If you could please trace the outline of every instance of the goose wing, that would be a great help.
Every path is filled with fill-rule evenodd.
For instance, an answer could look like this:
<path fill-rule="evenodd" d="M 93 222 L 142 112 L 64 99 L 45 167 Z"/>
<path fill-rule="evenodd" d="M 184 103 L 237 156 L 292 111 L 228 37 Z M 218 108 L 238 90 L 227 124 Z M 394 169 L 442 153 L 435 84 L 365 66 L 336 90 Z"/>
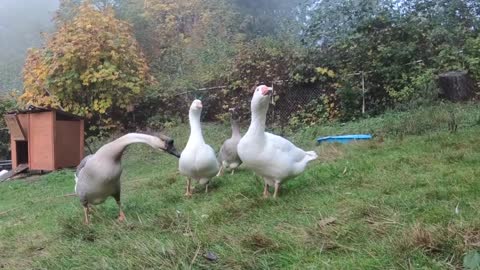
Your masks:
<path fill-rule="evenodd" d="M 79 165 L 77 166 L 75 174 L 76 180 L 80 172 L 84 167 L 89 159 L 94 156 L 91 154 L 89 155 L 88 155 L 82 159 Z"/>
<path fill-rule="evenodd" d="M 221 148 L 219 152 L 219 160 L 220 162 L 225 161 L 223 160 L 230 161 L 236 159 L 238 155 L 237 152 L 238 139 L 237 141 L 236 141 L 232 139 L 229 139 L 225 141 Z"/>
<path fill-rule="evenodd" d="M 215 152 L 212 147 L 206 144 L 204 144 L 199 148 L 195 158 L 195 165 L 196 169 L 199 173 L 200 174 L 205 177 L 208 176 L 215 176 L 219 169 L 219 162 L 216 157 Z"/>
<path fill-rule="evenodd" d="M 306 154 L 306 152 L 296 146 L 288 140 L 280 136 L 269 133 L 265 133 L 269 142 L 269 144 L 273 151 L 274 155 L 285 156 L 292 162 L 298 162 L 302 161 Z"/>

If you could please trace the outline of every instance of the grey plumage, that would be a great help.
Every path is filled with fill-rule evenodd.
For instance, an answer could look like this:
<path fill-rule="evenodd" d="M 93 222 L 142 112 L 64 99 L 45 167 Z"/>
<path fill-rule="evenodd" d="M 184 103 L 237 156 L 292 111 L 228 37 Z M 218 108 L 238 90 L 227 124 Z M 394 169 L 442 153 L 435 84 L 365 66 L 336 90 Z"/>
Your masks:
<path fill-rule="evenodd" d="M 76 168 L 75 176 L 78 177 L 79 173 L 85 165 L 88 160 L 89 159 L 94 156 L 92 155 L 94 154 L 92 154 L 85 156 L 81 161 L 80 163 Z"/>
<path fill-rule="evenodd" d="M 221 164 L 221 168 L 218 175 L 222 174 L 224 169 L 231 169 L 232 171 L 242 164 L 242 162 L 238 155 L 237 150 L 237 146 L 242 136 L 241 135 L 239 126 L 238 121 L 238 116 L 236 110 L 232 108 L 229 110 L 231 115 L 231 125 L 232 133 L 231 138 L 227 139 L 223 144 L 219 152 L 218 157 L 219 163 Z"/>
<path fill-rule="evenodd" d="M 89 205 L 93 205 L 102 203 L 110 196 L 114 197 L 120 209 L 120 213 L 119 220 L 123 220 L 125 217 L 121 209 L 120 200 L 121 187 L 120 178 L 122 173 L 121 158 L 125 149 L 129 144 L 136 143 L 145 143 L 156 149 L 162 150 L 178 157 L 179 156 L 173 144 L 173 140 L 167 137 L 158 137 L 136 133 L 129 133 L 101 147 L 95 154 L 86 156 L 77 167 L 75 175 L 75 191 L 79 198 L 81 203 L 84 208 L 85 219 L 85 223 L 88 223 Z"/>

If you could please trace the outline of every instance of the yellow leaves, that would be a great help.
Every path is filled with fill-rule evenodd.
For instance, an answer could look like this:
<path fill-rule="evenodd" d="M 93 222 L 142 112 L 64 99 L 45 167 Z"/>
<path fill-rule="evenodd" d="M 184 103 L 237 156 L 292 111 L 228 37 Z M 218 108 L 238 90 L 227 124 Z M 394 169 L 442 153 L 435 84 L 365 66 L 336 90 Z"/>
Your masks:
<path fill-rule="evenodd" d="M 335 72 L 327 68 L 319 67 L 318 66 L 315 70 L 318 74 L 323 75 L 325 75 L 331 78 L 334 78 L 336 76 Z"/>
<path fill-rule="evenodd" d="M 21 95 L 19 96 L 18 101 L 20 104 L 27 105 L 32 105 L 36 106 L 45 107 L 59 108 L 60 103 L 59 102 L 55 97 L 52 97 L 45 95 L 47 93 L 42 93 L 38 91 L 26 91 Z"/>
<path fill-rule="evenodd" d="M 135 94 L 139 94 L 141 92 L 141 88 L 137 86 L 134 86 L 131 88 L 133 93 Z"/>
<path fill-rule="evenodd" d="M 28 91 L 26 92 L 24 92 L 21 96 L 20 94 L 20 98 L 19 96 L 20 100 L 24 100 L 28 102 L 29 100 L 33 99 L 34 95 L 32 92 Z"/>
<path fill-rule="evenodd" d="M 113 61 L 115 62 L 119 60 L 119 56 L 121 55 L 117 54 L 118 53 L 114 50 L 111 50 L 110 53 L 110 55 Z"/>
<path fill-rule="evenodd" d="M 104 99 L 95 99 L 92 106 L 93 110 L 98 112 L 102 114 L 106 112 L 107 109 L 111 107 L 112 103 L 112 99 L 111 98 L 108 98 Z"/>
<path fill-rule="evenodd" d="M 18 98 L 23 102 L 43 106 L 62 106 L 68 111 L 89 117 L 95 114 L 103 114 L 112 109 L 120 110 L 137 97 L 150 79 L 148 65 L 134 37 L 128 24 L 115 18 L 113 12 L 101 12 L 84 3 L 80 8 L 78 13 L 74 20 L 61 26 L 58 31 L 48 38 L 44 49 L 34 49 L 29 51 L 24 68 L 24 81 L 25 93 Z M 46 94 L 46 88 L 52 95 Z"/>
<path fill-rule="evenodd" d="M 342 86 L 340 83 L 336 82 L 332 84 L 332 87 L 336 89 L 340 89 Z"/>
<path fill-rule="evenodd" d="M 194 0 L 149 0 L 145 2 L 145 18 L 155 26 L 153 39 L 159 48 L 182 48 L 199 46 L 199 43 L 206 41 L 205 37 L 207 30 L 215 28 L 212 24 L 214 20 L 213 13 L 218 12 L 208 7 L 204 1 Z M 165 53 L 165 49 L 153 49 L 150 53 L 161 58 Z"/>

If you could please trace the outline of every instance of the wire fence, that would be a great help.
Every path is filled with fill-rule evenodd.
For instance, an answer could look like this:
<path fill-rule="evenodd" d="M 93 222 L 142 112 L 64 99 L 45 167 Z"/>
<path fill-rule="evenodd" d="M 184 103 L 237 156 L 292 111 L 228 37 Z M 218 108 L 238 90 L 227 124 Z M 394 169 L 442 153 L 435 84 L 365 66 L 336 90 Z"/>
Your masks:
<path fill-rule="evenodd" d="M 176 104 L 176 109 L 180 112 L 187 112 L 193 99 L 201 99 L 204 106 L 202 113 L 202 121 L 218 121 L 221 115 L 227 113 L 230 107 L 234 107 L 239 110 L 242 120 L 247 121 L 250 119 L 250 103 L 253 92 L 253 88 L 248 90 L 227 90 L 224 86 L 215 87 L 186 91 L 171 97 L 177 100 L 169 102 Z M 288 126 L 292 116 L 303 111 L 312 102 L 318 101 L 327 91 L 318 86 L 293 87 L 284 82 L 278 82 L 273 84 L 273 92 L 272 99 L 267 116 L 267 128 L 278 132 L 283 133 Z M 178 115 L 184 123 L 188 120 L 187 114 L 183 113 Z"/>
<path fill-rule="evenodd" d="M 283 133 L 284 129 L 289 126 L 289 122 L 293 116 L 305 110 L 306 107 L 313 102 L 318 101 L 326 94 L 330 94 L 331 90 L 327 90 L 316 84 L 308 86 L 292 86 L 286 81 L 279 80 L 273 82 L 274 93 L 267 117 L 267 127 L 271 129 L 278 129 Z M 243 120 L 249 119 L 250 111 L 250 101 L 253 92 L 245 89 L 236 91 L 226 90 L 226 86 L 212 87 L 186 91 L 172 96 L 182 101 L 174 103 L 178 105 L 178 109 L 182 112 L 188 111 L 189 105 L 194 99 L 198 98 L 204 101 L 203 120 L 208 121 L 212 121 L 219 120 L 217 116 L 228 111 L 228 107 L 236 106 L 240 110 Z M 373 70 L 363 71 L 364 70 L 345 75 L 358 78 L 358 87 L 361 92 L 361 108 L 357 108 L 364 114 L 368 111 L 367 104 L 374 102 L 375 97 L 369 93 L 368 84 L 368 76 L 378 70 Z M 420 66 L 424 65 L 424 60 L 418 60 L 403 64 L 403 66 L 419 65 Z M 183 121 L 187 120 L 185 113 L 184 116 Z M 434 59 L 432 57 L 426 60 Z"/>

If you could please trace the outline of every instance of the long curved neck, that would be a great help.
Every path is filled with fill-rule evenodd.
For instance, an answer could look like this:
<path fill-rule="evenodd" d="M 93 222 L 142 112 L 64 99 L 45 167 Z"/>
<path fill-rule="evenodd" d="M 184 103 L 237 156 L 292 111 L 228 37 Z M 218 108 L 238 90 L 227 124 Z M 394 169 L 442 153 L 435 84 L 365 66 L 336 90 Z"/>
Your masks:
<path fill-rule="evenodd" d="M 248 135 L 252 135 L 254 136 L 259 135 L 263 135 L 265 131 L 266 121 L 266 117 L 268 109 L 268 103 L 267 105 L 262 107 L 263 106 L 256 105 L 252 100 L 251 109 L 252 114 L 251 117 L 251 123 L 249 128 L 247 132 Z"/>
<path fill-rule="evenodd" d="M 126 147 L 133 143 L 144 143 L 149 145 L 153 147 L 152 142 L 153 136 L 137 133 L 129 133 L 101 147 L 95 154 L 111 158 L 117 161 L 120 160 Z"/>
<path fill-rule="evenodd" d="M 236 138 L 241 137 L 239 125 L 237 120 L 231 119 L 232 136 L 232 138 Z"/>
<path fill-rule="evenodd" d="M 204 141 L 201 128 L 200 119 L 200 113 L 197 113 L 190 111 L 189 114 L 190 134 L 189 141 L 191 140 L 195 140 L 198 142 L 204 142 Z"/>

